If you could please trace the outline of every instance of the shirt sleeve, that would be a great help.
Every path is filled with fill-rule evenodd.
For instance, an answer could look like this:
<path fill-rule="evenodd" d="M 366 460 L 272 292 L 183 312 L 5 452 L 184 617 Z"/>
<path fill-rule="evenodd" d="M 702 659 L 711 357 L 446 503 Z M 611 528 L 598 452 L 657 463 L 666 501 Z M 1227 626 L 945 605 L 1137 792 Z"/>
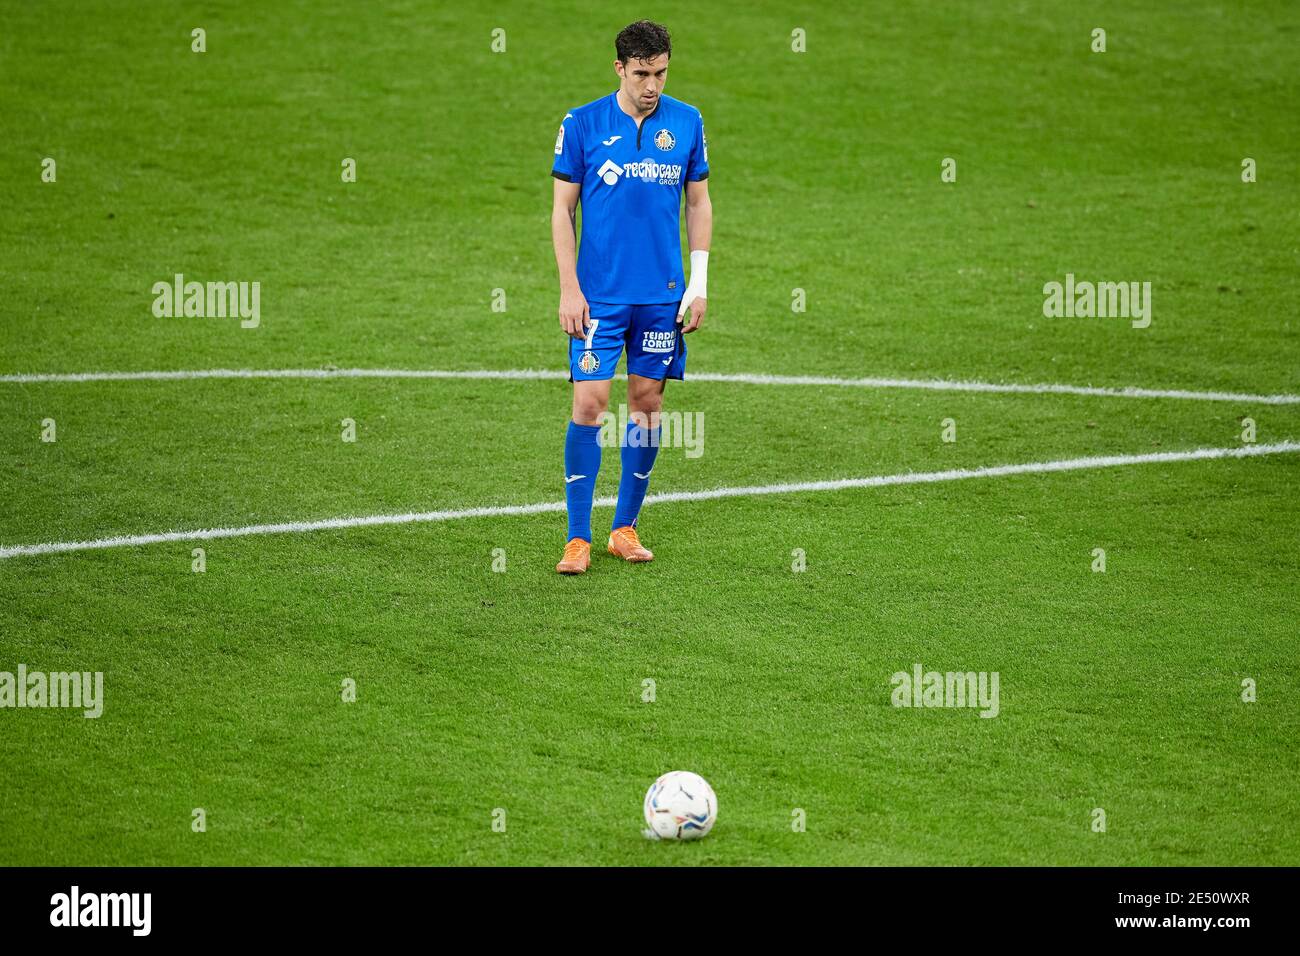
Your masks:
<path fill-rule="evenodd" d="M 696 134 L 688 160 L 687 181 L 700 181 L 708 178 L 709 172 L 707 150 L 707 141 L 704 130 L 702 115 L 697 114 Z"/>
<path fill-rule="evenodd" d="M 581 183 L 583 179 L 583 147 L 580 127 L 573 114 L 567 113 L 562 122 L 555 143 L 552 176 L 565 181 Z"/>

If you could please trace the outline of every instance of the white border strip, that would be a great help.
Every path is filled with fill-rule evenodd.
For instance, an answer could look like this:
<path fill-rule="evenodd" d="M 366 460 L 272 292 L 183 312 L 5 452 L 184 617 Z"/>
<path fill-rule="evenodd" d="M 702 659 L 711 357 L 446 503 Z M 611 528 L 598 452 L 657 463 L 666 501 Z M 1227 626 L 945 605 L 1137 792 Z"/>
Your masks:
<path fill-rule="evenodd" d="M 1132 465 L 1249 457 L 1300 452 L 1300 441 L 1283 441 L 1277 443 L 1226 448 L 1206 448 L 1187 451 L 1092 457 L 933 472 L 908 473 L 867 477 L 654 494 L 644 500 L 648 504 L 876 487 L 1105 468 Z M 112 537 L 85 541 L 58 542 L 0 547 L 0 559 L 162 543 L 206 540 L 268 534 L 291 533 L 532 514 L 566 511 L 564 500 L 526 505 L 476 507 L 467 509 L 375 515 Z M 614 507 L 617 499 L 609 496 L 595 500 L 595 507 Z"/>
<path fill-rule="evenodd" d="M 692 373 L 688 381 L 762 385 L 817 386 L 1022 394 L 1061 394 L 1102 397 L 1147 398 L 1234 402 L 1270 405 L 1300 404 L 1300 394 L 1258 394 L 1131 387 L 1117 388 L 1044 383 L 1040 384 L 998 383 L 934 379 L 854 378 L 752 374 Z M 347 379 L 374 378 L 403 379 L 568 380 L 566 370 L 482 370 L 352 369 L 229 369 L 10 374 L 0 375 L 0 383 L 17 384 L 102 382 L 115 381 L 166 381 L 208 379 Z"/>

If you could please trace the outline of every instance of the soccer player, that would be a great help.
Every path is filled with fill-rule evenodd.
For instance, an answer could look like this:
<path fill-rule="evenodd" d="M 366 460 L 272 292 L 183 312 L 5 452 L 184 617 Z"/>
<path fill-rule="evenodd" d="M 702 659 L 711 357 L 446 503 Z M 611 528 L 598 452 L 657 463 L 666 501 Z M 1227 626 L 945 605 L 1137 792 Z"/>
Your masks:
<path fill-rule="evenodd" d="M 561 289 L 558 321 L 568 336 L 573 400 L 564 449 L 568 535 L 558 573 L 582 574 L 590 565 L 592 499 L 601 462 L 600 421 L 609 404 L 611 381 L 624 348 L 627 353 L 629 422 L 621 445 L 621 479 L 607 552 L 629 562 L 648 562 L 654 555 L 639 542 L 636 524 L 659 446 L 662 401 L 666 378 L 683 379 L 687 353 L 682 336 L 698 329 L 705 313 L 708 251 L 711 239 L 712 211 L 707 188 L 707 148 L 700 111 L 663 93 L 671 54 L 670 36 L 663 26 L 642 19 L 617 34 L 614 69 L 620 81 L 617 91 L 565 114 L 554 148 L 552 233 Z M 684 191 L 691 267 L 690 284 L 684 282 L 680 235 L 680 210 Z M 580 201 L 582 209 L 581 244 L 577 243 L 575 213 Z"/>

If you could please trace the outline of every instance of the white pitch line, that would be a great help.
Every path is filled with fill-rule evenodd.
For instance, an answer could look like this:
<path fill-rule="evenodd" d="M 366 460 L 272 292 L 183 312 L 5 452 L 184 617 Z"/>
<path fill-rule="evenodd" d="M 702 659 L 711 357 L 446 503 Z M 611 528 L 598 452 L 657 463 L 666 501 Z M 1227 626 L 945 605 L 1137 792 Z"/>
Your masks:
<path fill-rule="evenodd" d="M 1094 469 L 1133 465 L 1248 457 L 1300 452 L 1300 441 L 1284 441 L 1270 444 L 1197 450 L 1079 458 L 976 468 L 754 486 L 653 494 L 644 499 L 646 505 L 675 502 L 930 483 L 967 479 Z M 93 540 L 0 546 L 0 559 L 119 547 L 285 533 L 291 533 L 532 514 L 566 511 L 564 500 L 526 505 L 490 506 L 465 509 L 349 517 L 222 528 L 118 536 Z M 594 507 L 615 507 L 616 498 L 609 496 L 595 500 Z"/>
<path fill-rule="evenodd" d="M 1261 394 L 1134 387 L 1100 387 L 1050 383 L 1026 384 L 934 379 L 909 379 L 878 377 L 844 378 L 829 376 L 794 376 L 740 373 L 692 373 L 690 381 L 759 385 L 816 386 L 1021 394 L 1062 394 L 1101 397 L 1158 398 L 1277 405 L 1300 404 L 1300 394 Z M 17 384 L 106 382 L 111 381 L 165 381 L 215 379 L 413 379 L 568 380 L 566 370 L 464 370 L 355 368 L 347 369 L 228 369 L 53 373 L 20 373 L 0 375 L 0 383 Z"/>
<path fill-rule="evenodd" d="M 1133 387 L 1101 387 L 1046 383 L 1027 384 L 921 379 L 901 379 L 870 377 L 851 379 L 832 377 L 704 373 L 690 376 L 692 380 L 749 384 L 800 385 L 819 385 L 844 387 L 1025 394 L 1062 394 L 1103 397 L 1142 398 L 1162 398 L 1190 400 L 1236 402 L 1277 405 L 1300 404 L 1300 395 L 1284 394 L 1260 394 Z"/>
<path fill-rule="evenodd" d="M 118 381 L 162 381 L 220 379 L 334 379 L 353 378 L 432 379 L 469 379 L 568 380 L 568 372 L 558 370 L 471 370 L 330 368 L 326 369 L 220 369 L 51 373 L 24 373 L 0 375 L 0 382 L 17 384 L 67 382 L 72 383 Z"/>

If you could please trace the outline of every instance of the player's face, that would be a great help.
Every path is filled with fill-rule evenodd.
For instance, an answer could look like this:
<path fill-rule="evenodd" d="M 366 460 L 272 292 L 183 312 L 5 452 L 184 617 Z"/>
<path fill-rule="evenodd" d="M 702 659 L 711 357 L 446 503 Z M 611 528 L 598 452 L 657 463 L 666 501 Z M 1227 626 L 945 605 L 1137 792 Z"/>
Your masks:
<path fill-rule="evenodd" d="M 616 60 L 616 69 L 621 79 L 621 85 L 625 97 L 643 112 L 651 112 L 658 104 L 658 98 L 666 82 L 669 60 L 668 54 L 661 54 L 650 60 L 629 59 L 626 65 Z"/>

